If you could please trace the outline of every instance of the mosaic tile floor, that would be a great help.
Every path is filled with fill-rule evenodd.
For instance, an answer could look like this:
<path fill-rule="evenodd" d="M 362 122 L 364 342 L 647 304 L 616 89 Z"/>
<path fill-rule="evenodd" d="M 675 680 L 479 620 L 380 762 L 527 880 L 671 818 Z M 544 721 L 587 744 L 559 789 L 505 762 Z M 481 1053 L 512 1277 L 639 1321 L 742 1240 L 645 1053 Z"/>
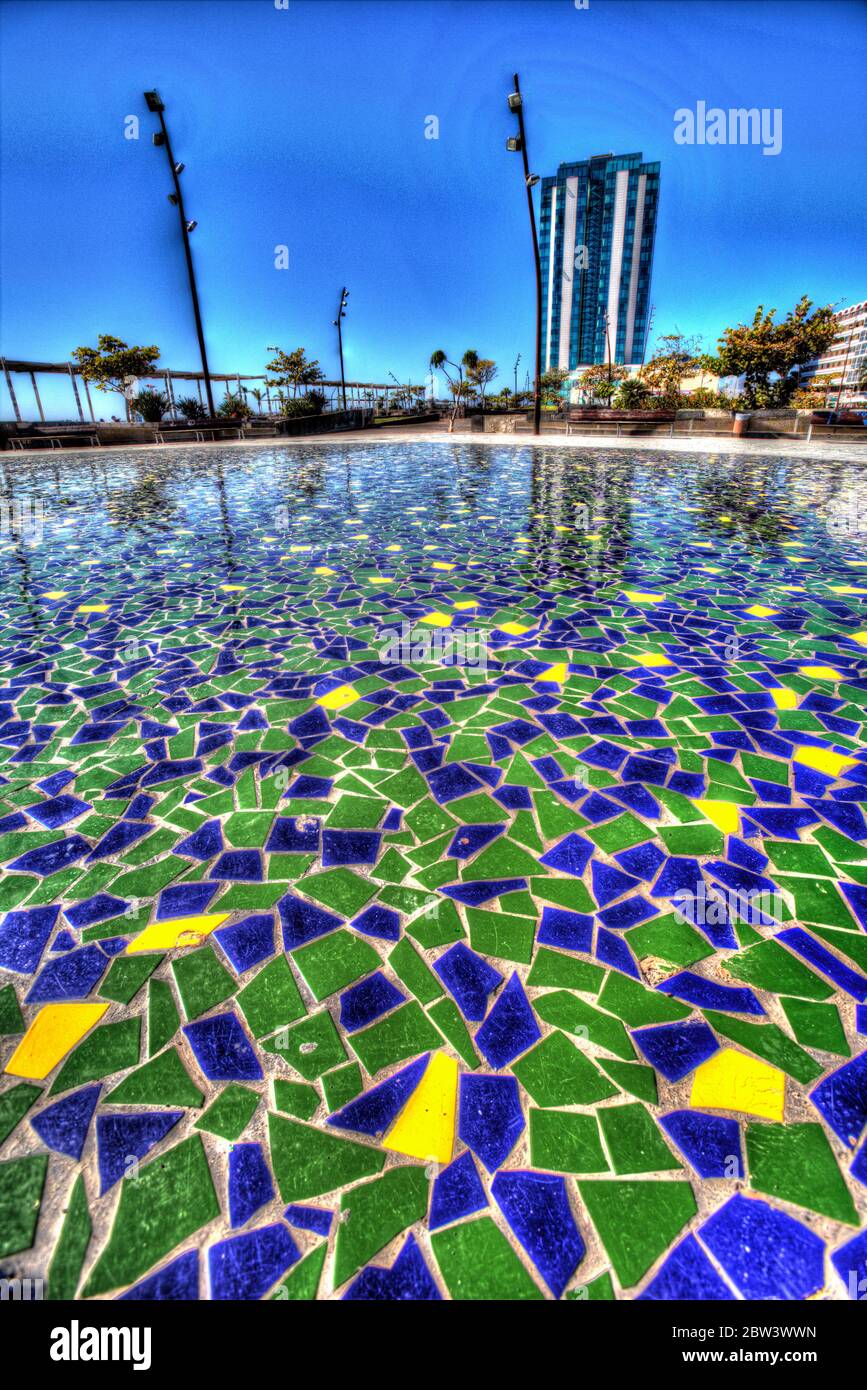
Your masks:
<path fill-rule="evenodd" d="M 46 1297 L 166 1299 L 847 1299 L 867 1294 L 867 745 L 867 557 L 857 523 L 858 468 L 814 461 L 419 444 L 189 450 L 6 461 L 3 486 L 0 778 L 0 1268 L 6 1277 L 43 1278 Z M 826 519 L 842 500 L 856 520 L 842 536 Z M 464 664 L 442 664 L 444 634 Z"/>

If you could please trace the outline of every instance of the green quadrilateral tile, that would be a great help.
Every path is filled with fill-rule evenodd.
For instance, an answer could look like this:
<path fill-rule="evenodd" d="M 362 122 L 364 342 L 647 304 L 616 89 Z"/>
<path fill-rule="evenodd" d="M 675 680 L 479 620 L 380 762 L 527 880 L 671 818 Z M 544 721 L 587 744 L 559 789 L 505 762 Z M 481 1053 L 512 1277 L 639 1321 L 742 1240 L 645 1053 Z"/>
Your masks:
<path fill-rule="evenodd" d="M 237 999 L 254 1037 L 259 1038 L 301 1018 L 307 1012 L 287 959 L 284 955 L 278 955 L 260 970 L 258 974 L 238 993 Z"/>
<path fill-rule="evenodd" d="M 799 999 L 781 998 L 780 1002 L 797 1040 L 803 1046 L 846 1057 L 850 1056 L 850 1051 L 837 1007 L 832 1004 L 815 1003 Z"/>
<path fill-rule="evenodd" d="M 195 1123 L 195 1128 L 218 1135 L 230 1141 L 237 1140 L 246 1128 L 258 1106 L 261 1098 L 259 1094 L 235 1082 L 227 1086 Z"/>
<path fill-rule="evenodd" d="M 538 1106 L 546 1107 L 577 1104 L 588 1105 L 618 1094 L 618 1088 L 600 1074 L 596 1067 L 563 1032 L 553 1031 L 510 1068 Z"/>
<path fill-rule="evenodd" d="M 334 1286 L 339 1287 L 394 1237 L 414 1222 L 423 1219 L 427 1209 L 428 1179 L 423 1168 L 416 1166 L 400 1166 L 372 1181 L 356 1187 L 341 1197 L 341 1215 L 337 1230 L 334 1272 Z"/>
<path fill-rule="evenodd" d="M 170 984 L 162 980 L 151 980 L 148 991 L 148 1055 L 153 1056 L 174 1036 L 180 1025 L 180 1019 Z"/>
<path fill-rule="evenodd" d="M 577 1188 L 623 1288 L 629 1288 L 638 1282 L 654 1262 L 671 1244 L 698 1210 L 689 1182 L 675 1180 L 645 1180 L 634 1181 L 580 1181 Z"/>
<path fill-rule="evenodd" d="M 48 1162 L 48 1155 L 36 1154 L 0 1162 L 0 1258 L 30 1249 L 35 1238 Z"/>
<path fill-rule="evenodd" d="M 525 1268 L 507 1239 L 488 1216 L 476 1220 L 464 1222 L 432 1234 L 431 1243 L 438 1266 L 452 1299 L 476 1301 L 510 1301 L 543 1299 L 543 1294 Z"/>
<path fill-rule="evenodd" d="M 332 1192 L 347 1184 L 378 1173 L 384 1165 L 386 1156 L 383 1151 L 302 1123 L 269 1112 L 269 1140 L 272 1165 L 282 1201 L 290 1203 Z"/>
<path fill-rule="evenodd" d="M 293 952 L 293 960 L 317 1000 L 320 1001 L 375 970 L 381 965 L 381 959 L 373 947 L 353 932 L 341 929 L 313 941 Z"/>
<path fill-rule="evenodd" d="M 609 1165 L 602 1148 L 597 1122 L 594 1116 L 555 1110 L 539 1110 L 531 1108 L 529 1113 L 530 1127 L 530 1162 L 535 1167 L 570 1174 L 591 1174 L 609 1171 Z"/>
<path fill-rule="evenodd" d="M 132 1284 L 179 1244 L 221 1214 L 201 1137 L 195 1134 L 143 1166 L 135 1179 L 128 1177 L 122 1180 L 119 1200 L 109 1238 L 84 1288 L 84 1297 L 90 1297 Z"/>
<path fill-rule="evenodd" d="M 669 1149 L 649 1112 L 641 1103 L 597 1109 L 597 1115 L 614 1171 L 619 1175 L 678 1169 L 682 1166 Z"/>
<path fill-rule="evenodd" d="M 835 1220 L 856 1226 L 860 1224 L 855 1207 L 825 1133 L 819 1123 L 781 1124 L 747 1124 L 746 1135 L 747 1160 L 751 1185 L 755 1190 L 784 1200 Z"/>

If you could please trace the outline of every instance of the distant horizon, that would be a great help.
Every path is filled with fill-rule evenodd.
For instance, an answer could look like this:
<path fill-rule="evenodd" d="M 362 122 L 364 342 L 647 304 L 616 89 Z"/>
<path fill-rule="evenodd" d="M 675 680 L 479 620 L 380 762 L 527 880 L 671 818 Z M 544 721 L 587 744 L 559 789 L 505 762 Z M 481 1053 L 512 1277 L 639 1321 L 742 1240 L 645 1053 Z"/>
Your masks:
<path fill-rule="evenodd" d="M 867 165 L 867 8 L 853 0 L 825 0 L 819 28 L 809 6 L 780 0 L 592 0 L 586 11 L 565 0 L 522 5 L 503 0 L 296 1 L 281 10 L 270 0 L 145 0 L 135 5 L 78 0 L 1 0 L 2 151 L 0 351 L 8 358 L 64 362 L 103 333 L 160 348 L 159 368 L 198 372 L 199 360 L 184 263 L 164 153 L 150 144 L 157 119 L 145 109 L 143 90 L 159 89 L 182 175 L 212 373 L 263 374 L 270 344 L 305 348 L 330 380 L 340 377 L 334 320 L 341 284 L 351 290 L 344 337 L 347 380 L 426 383 L 430 353 L 441 347 L 455 360 L 469 347 L 498 362 L 495 392 L 532 370 L 534 326 L 533 256 L 519 158 L 504 148 L 516 125 L 505 100 L 516 68 L 524 91 L 531 167 L 541 178 L 598 152 L 637 152 L 661 165 L 660 208 L 651 293 L 654 315 L 648 341 L 682 330 L 712 352 L 726 325 L 750 320 L 759 303 L 784 315 L 803 294 L 838 308 L 867 299 L 864 169 Z M 743 144 L 713 125 L 714 113 L 767 112 Z M 68 380 L 41 379 L 46 410 L 76 410 Z M 35 413 L 30 384 L 20 379 L 22 412 Z M 0 416 L 12 416 L 5 382 L 0 377 Z"/>

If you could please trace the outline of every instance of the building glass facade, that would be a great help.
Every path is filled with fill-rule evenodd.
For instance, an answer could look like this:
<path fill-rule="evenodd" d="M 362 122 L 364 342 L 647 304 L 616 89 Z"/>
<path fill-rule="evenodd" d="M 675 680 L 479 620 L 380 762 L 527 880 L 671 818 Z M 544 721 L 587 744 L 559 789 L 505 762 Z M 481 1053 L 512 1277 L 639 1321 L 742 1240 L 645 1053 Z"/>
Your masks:
<path fill-rule="evenodd" d="M 659 163 L 643 163 L 641 153 L 600 155 L 581 162 L 560 164 L 556 175 L 542 179 L 540 245 L 543 280 L 543 361 L 546 369 L 559 368 L 566 370 L 597 363 L 639 364 L 644 360 L 650 303 L 650 285 L 659 191 Z"/>

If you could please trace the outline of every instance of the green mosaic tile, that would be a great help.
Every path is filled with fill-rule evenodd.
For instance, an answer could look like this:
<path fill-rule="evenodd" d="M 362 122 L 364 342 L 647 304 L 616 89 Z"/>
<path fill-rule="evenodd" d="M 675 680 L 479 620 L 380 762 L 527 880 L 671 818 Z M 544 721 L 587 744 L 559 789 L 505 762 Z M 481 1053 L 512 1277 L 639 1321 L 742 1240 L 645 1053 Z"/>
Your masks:
<path fill-rule="evenodd" d="M 271 1161 L 283 1202 L 298 1202 L 330 1192 L 346 1184 L 378 1173 L 384 1165 L 386 1154 L 370 1147 L 277 1115 L 268 1114 Z"/>
<path fill-rule="evenodd" d="M 697 1211 L 693 1191 L 687 1182 L 674 1180 L 598 1181 L 578 1182 L 578 1191 L 611 1261 L 620 1285 L 625 1288 L 637 1283 L 654 1262 L 669 1247 Z"/>
<path fill-rule="evenodd" d="M 591 1174 L 609 1171 L 609 1164 L 603 1151 L 596 1119 L 593 1115 L 585 1115 L 555 1110 L 538 1110 L 531 1108 L 529 1112 L 530 1160 L 534 1167 L 570 1174 Z"/>
<path fill-rule="evenodd" d="M 233 1083 L 226 1086 L 213 1102 L 195 1122 L 195 1128 L 216 1134 L 230 1142 L 239 1138 L 249 1123 L 259 1104 L 261 1096 L 245 1087 Z"/>
<path fill-rule="evenodd" d="M 345 1060 L 346 1055 L 341 1039 L 329 1014 L 325 1011 L 310 1016 L 298 1023 L 283 1028 L 271 1038 L 263 1041 L 261 1045 L 266 1051 L 275 1053 L 291 1066 L 306 1080 L 313 1081 L 324 1073 Z"/>
<path fill-rule="evenodd" d="M 176 1033 L 180 1025 L 180 1019 L 171 987 L 165 980 L 150 980 L 148 992 L 147 1031 L 148 1037 L 148 1055 L 152 1056 L 162 1048 Z"/>
<path fill-rule="evenodd" d="M 851 1225 L 859 1226 L 859 1217 L 822 1126 L 815 1123 L 746 1125 L 747 1161 L 751 1185 L 754 1189 Z"/>
<path fill-rule="evenodd" d="M 620 1175 L 678 1169 L 682 1166 L 666 1145 L 652 1117 L 643 1105 L 635 1103 L 620 1106 L 604 1107 L 598 1111 L 599 1122 L 614 1172 Z"/>
<path fill-rule="evenodd" d="M 337 1230 L 333 1279 L 335 1287 L 341 1285 L 396 1235 L 414 1222 L 422 1219 L 426 1213 L 428 1196 L 428 1180 L 422 1168 L 404 1166 L 393 1169 L 370 1182 L 364 1183 L 344 1194 L 341 1200 L 341 1218 Z"/>
<path fill-rule="evenodd" d="M 586 1105 L 618 1094 L 617 1088 L 604 1078 L 589 1059 L 561 1032 L 555 1030 L 512 1066 L 512 1070 L 538 1106 L 552 1106 L 576 1104 Z"/>
<path fill-rule="evenodd" d="M 380 958 L 374 948 L 365 941 L 349 931 L 338 930 L 293 952 L 293 960 L 316 999 L 320 1001 L 371 972 L 380 964 Z"/>
<path fill-rule="evenodd" d="M 543 1298 L 542 1294 L 514 1252 L 506 1238 L 489 1217 L 483 1217 L 432 1234 L 431 1242 L 439 1270 L 452 1298 L 458 1300 L 501 1300 L 512 1301 Z"/>
<path fill-rule="evenodd" d="M 33 1243 L 39 1215 L 48 1162 L 48 1156 L 36 1154 L 0 1162 L 0 1258 L 29 1248 Z"/>
<path fill-rule="evenodd" d="M 310 1119 L 320 1105 L 320 1096 L 315 1087 L 305 1083 L 297 1083 L 274 1077 L 274 1105 L 277 1110 L 305 1120 Z"/>
<path fill-rule="evenodd" d="M 236 983 L 231 975 L 220 963 L 211 947 L 206 946 L 172 961 L 172 971 L 187 1019 L 195 1019 L 232 996 L 236 988 Z"/>
<path fill-rule="evenodd" d="M 126 1178 L 122 1181 L 119 1201 L 108 1242 L 90 1274 L 83 1291 L 84 1297 L 91 1297 L 131 1283 L 179 1244 L 218 1216 L 220 1208 L 200 1136 L 192 1136 L 144 1166 L 135 1179 Z"/>
<path fill-rule="evenodd" d="M 797 1041 L 806 1047 L 833 1053 L 840 1056 L 849 1057 L 850 1051 L 838 1010 L 833 1004 L 819 1004 L 800 999 L 781 998 L 780 1003 Z"/>
<path fill-rule="evenodd" d="M 121 1083 L 107 1094 L 114 1104 L 139 1104 L 192 1107 L 200 1107 L 204 1095 L 193 1082 L 174 1048 L 167 1050 L 130 1073 Z"/>
<path fill-rule="evenodd" d="M 261 969 L 258 973 L 237 995 L 237 1001 L 254 1036 L 259 1038 L 297 1020 L 305 1015 L 306 1010 L 297 985 L 285 956 L 280 955 Z"/>
<path fill-rule="evenodd" d="M 66 1205 L 58 1239 L 48 1268 L 47 1297 L 52 1300 L 70 1300 L 75 1298 L 92 1230 L 83 1176 L 79 1173 L 75 1179 Z"/>

